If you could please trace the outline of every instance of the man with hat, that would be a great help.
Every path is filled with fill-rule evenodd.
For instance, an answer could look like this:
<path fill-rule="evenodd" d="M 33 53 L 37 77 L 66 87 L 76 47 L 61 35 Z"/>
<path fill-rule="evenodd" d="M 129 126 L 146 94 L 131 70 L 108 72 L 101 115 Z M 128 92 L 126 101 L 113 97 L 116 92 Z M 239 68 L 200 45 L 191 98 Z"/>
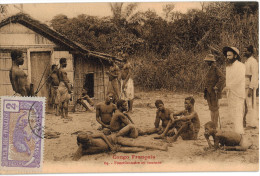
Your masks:
<path fill-rule="evenodd" d="M 245 102 L 246 107 L 245 116 L 243 117 L 247 119 L 246 120 L 244 119 L 244 124 L 246 122 L 248 126 L 248 128 L 256 128 L 258 123 L 257 120 L 258 116 L 257 115 L 256 94 L 256 90 L 258 86 L 258 64 L 257 60 L 253 57 L 254 51 L 254 49 L 252 45 L 249 46 L 244 48 L 244 55 L 246 58 L 245 65 L 246 69 L 245 78 L 245 88 L 246 104 Z M 246 124 L 243 125 L 246 126 Z"/>
<path fill-rule="evenodd" d="M 233 131 L 240 134 L 244 134 L 243 123 L 243 111 L 245 95 L 245 65 L 239 61 L 240 59 L 239 55 L 239 51 L 237 48 L 233 47 L 224 47 L 223 49 L 223 53 L 226 57 L 227 58 L 226 62 L 227 66 L 226 67 L 226 88 L 228 105 L 229 115 L 231 117 L 234 127 Z"/>
<path fill-rule="evenodd" d="M 209 66 L 209 70 L 206 76 L 205 84 L 204 97 L 207 100 L 210 112 L 211 112 L 211 121 L 215 123 L 216 127 L 218 126 L 219 110 L 218 99 L 222 98 L 221 97 L 221 93 L 223 89 L 225 82 L 225 77 L 223 73 L 217 68 L 215 63 L 216 61 L 214 55 L 210 54 L 208 54 L 205 58 L 204 60 L 207 64 Z"/>

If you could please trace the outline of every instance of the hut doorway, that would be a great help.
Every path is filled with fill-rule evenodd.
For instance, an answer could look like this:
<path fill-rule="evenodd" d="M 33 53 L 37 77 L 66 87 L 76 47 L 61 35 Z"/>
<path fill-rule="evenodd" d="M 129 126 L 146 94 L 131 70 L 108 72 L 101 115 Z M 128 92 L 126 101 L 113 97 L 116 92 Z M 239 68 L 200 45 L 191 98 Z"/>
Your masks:
<path fill-rule="evenodd" d="M 83 88 L 84 86 L 84 89 L 86 89 L 88 93 L 87 93 L 89 97 L 93 98 L 94 96 L 94 73 L 87 73 L 89 74 L 85 74 L 84 84 Z"/>

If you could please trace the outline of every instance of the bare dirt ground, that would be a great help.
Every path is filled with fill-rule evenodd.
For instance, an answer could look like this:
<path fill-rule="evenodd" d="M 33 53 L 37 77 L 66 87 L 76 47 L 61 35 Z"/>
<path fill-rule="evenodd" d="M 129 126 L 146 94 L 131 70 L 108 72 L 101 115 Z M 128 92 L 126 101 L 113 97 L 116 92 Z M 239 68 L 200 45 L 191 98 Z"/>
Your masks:
<path fill-rule="evenodd" d="M 199 115 L 201 126 L 200 132 L 197 140 L 185 141 L 180 138 L 168 148 L 168 151 L 149 150 L 135 154 L 141 156 L 148 156 L 152 155 L 156 158 L 148 161 L 154 162 L 169 163 L 173 162 L 186 164 L 200 162 L 200 161 L 209 162 L 215 162 L 224 163 L 228 165 L 236 163 L 243 165 L 244 164 L 252 164 L 258 167 L 259 159 L 259 128 L 250 130 L 245 130 L 245 134 L 251 144 L 251 148 L 244 152 L 219 150 L 215 151 L 205 151 L 204 148 L 208 146 L 203 134 L 204 132 L 204 124 L 210 120 L 210 113 L 208 109 L 207 103 L 202 96 L 194 95 L 195 101 L 195 109 Z M 72 121 L 66 121 L 52 114 L 47 114 L 45 120 L 46 132 L 56 132 L 60 133 L 59 138 L 45 139 L 45 145 L 44 162 L 68 162 L 72 161 L 72 155 L 77 149 L 76 139 L 77 135 L 72 133 L 79 131 L 87 131 L 90 133 L 97 133 L 99 125 L 96 121 L 95 116 L 95 112 L 91 113 L 87 112 L 78 112 L 74 113 L 70 112 L 69 116 L 73 117 Z M 156 109 L 154 105 L 155 99 L 162 99 L 166 107 L 174 111 L 182 110 L 184 107 L 184 98 L 191 95 L 185 94 L 177 94 L 170 92 L 163 91 L 163 92 L 156 91 L 152 92 L 140 92 L 135 94 L 139 99 L 135 99 L 133 112 L 130 116 L 138 127 L 145 129 L 154 127 Z M 115 160 L 112 153 L 105 153 L 93 155 L 83 156 L 78 162 L 83 162 L 94 163 L 104 165 L 104 162 L 113 163 Z M 225 130 L 231 130 L 232 123 L 227 114 L 227 105 L 226 100 L 224 97 L 220 102 L 220 113 L 222 129 Z M 165 141 L 152 139 L 156 134 L 148 136 L 141 136 L 135 139 L 142 143 L 147 143 L 155 145 L 165 145 Z M 139 159 L 131 160 L 132 154 L 120 153 L 116 153 L 115 156 L 129 156 L 130 160 L 116 160 L 121 162 L 126 161 L 143 161 Z"/>

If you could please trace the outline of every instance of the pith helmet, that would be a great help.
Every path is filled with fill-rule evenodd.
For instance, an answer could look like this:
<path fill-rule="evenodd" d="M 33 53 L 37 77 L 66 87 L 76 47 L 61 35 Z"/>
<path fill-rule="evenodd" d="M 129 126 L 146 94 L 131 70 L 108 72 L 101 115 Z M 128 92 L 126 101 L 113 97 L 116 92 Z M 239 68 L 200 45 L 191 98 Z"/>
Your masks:
<path fill-rule="evenodd" d="M 205 57 L 204 61 L 210 61 L 215 62 L 216 61 L 214 55 L 213 54 L 209 54 Z"/>
<path fill-rule="evenodd" d="M 224 47 L 223 49 L 223 53 L 226 57 L 227 56 L 227 52 L 230 51 L 234 52 L 235 53 L 239 56 L 239 50 L 235 47 Z"/>

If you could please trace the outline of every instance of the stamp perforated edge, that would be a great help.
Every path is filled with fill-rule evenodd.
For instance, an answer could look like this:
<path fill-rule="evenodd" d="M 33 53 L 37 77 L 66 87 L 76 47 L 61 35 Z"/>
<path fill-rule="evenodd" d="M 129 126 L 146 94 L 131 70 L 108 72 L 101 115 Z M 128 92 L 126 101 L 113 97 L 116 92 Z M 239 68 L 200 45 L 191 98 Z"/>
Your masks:
<path fill-rule="evenodd" d="M 41 173 L 43 167 L 44 153 L 44 138 L 41 138 L 41 152 L 40 167 L 38 168 L 33 168 L 15 167 L 3 167 L 1 166 L 2 158 L 2 140 L 3 114 L 3 102 L 5 99 L 18 100 L 23 100 L 38 101 L 42 101 L 43 103 L 43 111 L 42 122 L 42 126 L 45 127 L 45 112 L 46 98 L 44 97 L 24 97 L 6 96 L 0 96 L 0 172 L 1 174 L 8 173 L 16 173 L 20 174 L 21 173 L 26 174 L 26 173 L 30 174 L 35 173 Z M 44 131 L 43 129 L 42 134 L 44 137 Z"/>

